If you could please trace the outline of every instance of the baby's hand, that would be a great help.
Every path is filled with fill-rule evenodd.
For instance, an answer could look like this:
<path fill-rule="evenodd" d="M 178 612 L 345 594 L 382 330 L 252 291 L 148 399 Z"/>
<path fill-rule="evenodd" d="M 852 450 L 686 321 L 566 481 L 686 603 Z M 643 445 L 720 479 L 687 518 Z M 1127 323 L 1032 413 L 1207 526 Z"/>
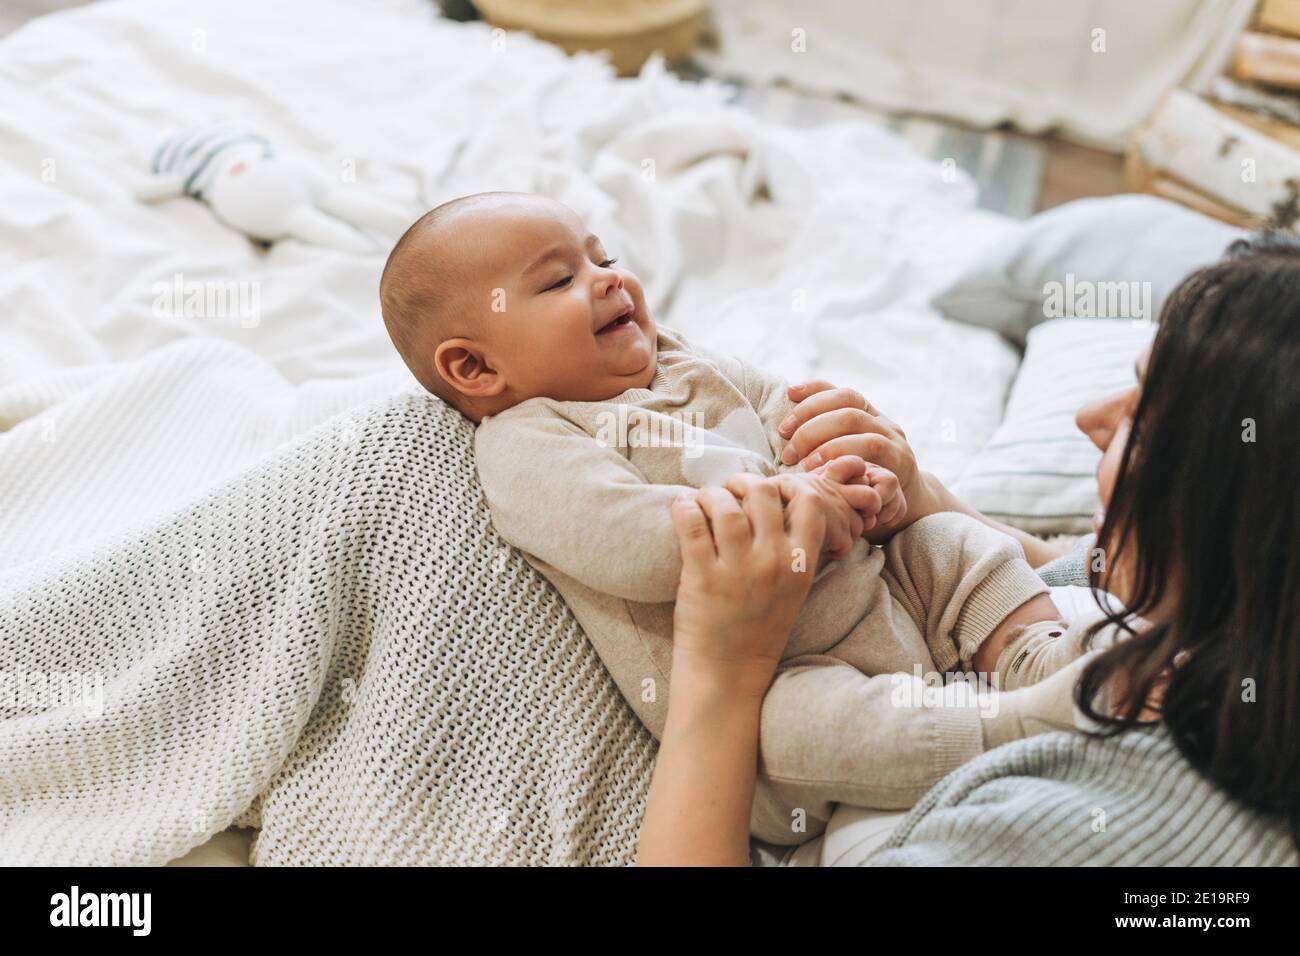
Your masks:
<path fill-rule="evenodd" d="M 874 517 L 880 510 L 881 494 L 864 480 L 868 472 L 868 463 L 854 456 L 843 456 L 814 471 L 781 474 L 766 478 L 746 473 L 734 475 L 723 486 L 741 501 L 758 483 L 773 483 L 780 489 L 783 503 L 790 503 L 799 489 L 812 491 L 814 500 L 822 511 L 826 521 L 824 552 L 834 557 L 842 557 L 848 554 L 864 530 L 863 511 L 870 511 Z"/>
<path fill-rule="evenodd" d="M 909 516 L 913 520 L 945 509 L 942 488 L 932 476 L 920 471 L 914 454 L 901 427 L 886 417 L 859 393 L 850 388 L 837 388 L 825 381 L 813 381 L 789 387 L 788 397 L 798 404 L 778 429 L 781 437 L 788 439 L 780 460 L 788 466 L 800 461 L 804 470 L 811 471 L 826 461 L 845 455 L 855 455 L 895 473 L 907 497 L 907 505 L 892 519 L 879 518 L 868 537 L 873 543 L 881 543 L 889 538 Z"/>
<path fill-rule="evenodd" d="M 889 469 L 870 463 L 865 463 L 865 470 L 862 475 L 853 478 L 840 489 L 863 520 L 863 534 L 873 543 L 883 543 L 891 534 L 893 529 L 906 516 L 907 502 L 898 477 Z M 836 460 L 813 470 L 814 474 L 821 472 Z"/>

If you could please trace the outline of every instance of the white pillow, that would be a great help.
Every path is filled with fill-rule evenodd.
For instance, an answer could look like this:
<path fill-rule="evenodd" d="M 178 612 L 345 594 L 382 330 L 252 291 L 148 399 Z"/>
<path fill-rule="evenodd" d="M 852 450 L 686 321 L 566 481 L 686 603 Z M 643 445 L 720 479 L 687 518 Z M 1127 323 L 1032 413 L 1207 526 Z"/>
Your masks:
<path fill-rule="evenodd" d="M 1046 319 L 1068 317 L 1093 318 L 1158 319 L 1160 308 L 1171 291 L 1194 269 L 1217 261 L 1231 242 L 1247 233 L 1174 203 L 1141 194 L 1077 200 L 1033 217 L 1003 240 L 994 244 L 950 286 L 936 295 L 932 304 L 947 317 L 996 330 L 1021 346 L 1029 329 Z M 1092 309 L 1080 295 L 1061 295 L 1064 312 L 1046 310 L 1049 282 L 1062 292 L 1090 285 L 1148 283 L 1150 316 L 1139 315 L 1131 308 L 1120 315 L 1105 308 L 1105 295 L 1097 295 Z"/>
<path fill-rule="evenodd" d="M 1045 322 L 1030 331 L 1024 360 L 1013 385 L 1003 422 L 955 483 L 954 491 L 968 503 L 991 517 L 1036 533 L 1082 533 L 1091 529 L 1091 518 L 1099 506 L 1095 472 L 1101 454 L 1073 423 L 1076 413 L 1086 403 L 1134 384 L 1136 361 L 1153 337 L 1156 324 L 1114 320 L 1062 319 Z"/>

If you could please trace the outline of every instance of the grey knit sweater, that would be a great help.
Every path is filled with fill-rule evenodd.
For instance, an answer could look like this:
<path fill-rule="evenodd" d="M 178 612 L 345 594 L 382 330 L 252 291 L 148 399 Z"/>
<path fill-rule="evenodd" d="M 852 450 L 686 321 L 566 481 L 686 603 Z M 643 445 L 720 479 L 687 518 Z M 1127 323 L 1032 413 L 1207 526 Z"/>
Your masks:
<path fill-rule="evenodd" d="M 1100 739 L 1080 733 L 1055 733 L 1028 738 L 990 751 L 948 775 L 923 797 L 880 849 L 865 860 L 871 866 L 930 865 L 1140 865 L 1165 866 L 1298 865 L 1300 856 L 1284 821 L 1245 806 L 1205 779 L 1179 752 L 1163 725 Z M 1086 557 L 1094 539 L 1089 535 L 1065 556 L 1037 570 L 1049 585 L 1087 585 Z"/>
<path fill-rule="evenodd" d="M 879 848 L 863 862 L 869 866 L 997 866 L 1001 865 L 1146 866 L 1191 866 L 1300 865 L 1300 855 L 1284 820 L 1247 807 L 1204 778 L 1180 753 L 1163 725 L 1104 738 L 1069 731 L 1035 736 L 997 748 L 956 769 L 928 791 Z M 1086 560 L 1093 538 L 1089 535 L 1067 554 L 1037 570 L 1049 586 L 1088 585 Z M 850 846 L 840 844 L 836 855 L 846 859 L 862 859 Z M 760 850 L 757 860 L 781 859 Z M 874 843 L 874 831 L 863 836 Z"/>
<path fill-rule="evenodd" d="M 1196 771 L 1175 747 L 1167 731 L 1159 726 L 1106 738 L 1063 732 L 1033 737 L 998 748 L 955 770 L 929 791 L 865 864 L 875 866 L 926 865 L 1115 865 L 1192 866 L 1298 865 L 1300 857 L 1284 821 L 1242 805 Z"/>
<path fill-rule="evenodd" d="M 1049 587 L 1067 586 L 1089 587 L 1087 559 L 1095 543 L 1095 535 L 1089 534 L 1079 540 L 1069 552 L 1038 568 L 1037 573 Z"/>

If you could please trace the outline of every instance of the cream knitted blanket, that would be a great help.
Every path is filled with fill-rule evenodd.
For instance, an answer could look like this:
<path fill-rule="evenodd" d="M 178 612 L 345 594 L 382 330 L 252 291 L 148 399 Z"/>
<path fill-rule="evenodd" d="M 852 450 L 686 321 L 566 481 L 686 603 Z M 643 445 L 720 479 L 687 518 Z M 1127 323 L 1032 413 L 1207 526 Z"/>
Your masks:
<path fill-rule="evenodd" d="M 654 743 L 624 702 L 568 610 L 544 580 L 494 534 L 473 470 L 470 425 L 437 401 L 410 391 L 329 420 L 236 476 L 157 518 L 84 548 L 64 548 L 0 576 L 0 864 L 160 864 L 179 856 L 237 820 L 261 824 L 253 861 L 270 864 L 621 864 L 631 861 L 653 761 Z M 185 386 L 155 384 L 153 401 L 179 401 Z M 212 366 L 211 345 L 188 345 L 196 365 Z M 73 439 L 61 453 L 85 462 L 89 451 Z"/>

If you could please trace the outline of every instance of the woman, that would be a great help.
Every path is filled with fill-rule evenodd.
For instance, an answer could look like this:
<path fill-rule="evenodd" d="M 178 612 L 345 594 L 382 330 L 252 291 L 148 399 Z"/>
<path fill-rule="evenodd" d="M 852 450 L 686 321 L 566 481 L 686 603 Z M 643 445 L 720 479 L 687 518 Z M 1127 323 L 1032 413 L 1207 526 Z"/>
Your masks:
<path fill-rule="evenodd" d="M 1054 733 L 997 748 L 947 776 L 924 797 L 869 862 L 880 864 L 1297 864 L 1300 856 L 1300 502 L 1300 244 L 1289 236 L 1267 235 L 1232 245 L 1225 261 L 1191 275 L 1171 296 L 1136 386 L 1081 410 L 1077 422 L 1103 452 L 1097 482 L 1105 510 L 1096 539 L 1107 560 L 1090 583 L 1115 595 L 1128 611 L 1107 611 L 1097 638 L 1125 637 L 1097 655 L 1080 678 L 1077 704 L 1098 729 L 1088 734 Z M 673 669 L 674 693 L 642 834 L 640 863 L 745 863 L 749 857 L 746 827 L 755 771 L 759 703 L 810 582 L 778 558 L 820 539 L 818 521 L 796 497 L 783 515 L 774 491 L 740 501 L 708 489 L 673 511 L 684 558 Z M 821 457 L 863 452 L 901 473 L 914 516 L 961 506 L 945 490 L 921 476 L 889 422 L 871 451 L 831 421 L 798 449 L 820 442 Z M 749 520 L 723 538 L 713 529 L 734 508 Z M 835 406 L 825 397 L 806 411 L 806 430 Z M 1030 538 L 1025 551 L 1034 563 L 1053 556 Z"/>

